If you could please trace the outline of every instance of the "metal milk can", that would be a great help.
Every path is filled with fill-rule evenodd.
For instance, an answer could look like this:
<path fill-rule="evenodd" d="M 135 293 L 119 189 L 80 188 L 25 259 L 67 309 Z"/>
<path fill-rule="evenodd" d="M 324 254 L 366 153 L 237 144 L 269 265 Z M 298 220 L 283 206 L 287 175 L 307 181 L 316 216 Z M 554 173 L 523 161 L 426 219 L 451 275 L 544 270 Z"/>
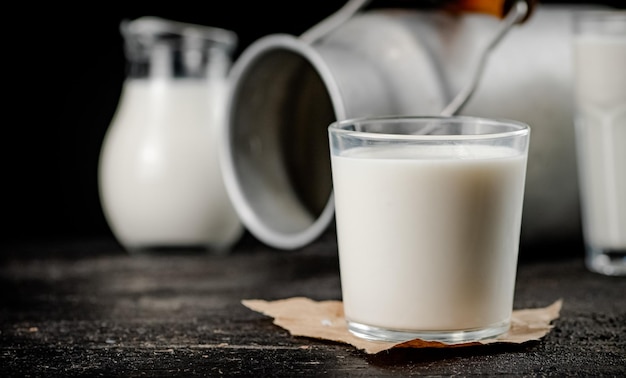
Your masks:
<path fill-rule="evenodd" d="M 454 13 L 440 9 L 420 10 L 399 8 L 359 11 L 364 2 L 354 1 L 300 37 L 284 34 L 269 35 L 258 40 L 246 49 L 235 63 L 230 75 L 232 89 L 227 102 L 227 121 L 221 137 L 221 158 L 226 184 L 236 209 L 247 228 L 260 240 L 276 248 L 297 249 L 317 238 L 333 220 L 334 213 L 327 134 L 327 126 L 335 120 L 374 115 L 439 115 L 476 76 L 477 64 L 484 63 L 483 71 L 470 96 L 456 114 L 515 119 L 529 124 L 532 128 L 521 239 L 524 244 L 571 238 L 580 234 L 580 223 L 574 140 L 572 100 L 572 58 L 570 50 L 571 25 L 576 6 L 536 5 L 527 19 L 513 27 L 496 47 L 492 43 L 503 21 L 489 14 L 468 12 Z M 481 60 L 487 47 L 493 47 L 486 61 Z"/>

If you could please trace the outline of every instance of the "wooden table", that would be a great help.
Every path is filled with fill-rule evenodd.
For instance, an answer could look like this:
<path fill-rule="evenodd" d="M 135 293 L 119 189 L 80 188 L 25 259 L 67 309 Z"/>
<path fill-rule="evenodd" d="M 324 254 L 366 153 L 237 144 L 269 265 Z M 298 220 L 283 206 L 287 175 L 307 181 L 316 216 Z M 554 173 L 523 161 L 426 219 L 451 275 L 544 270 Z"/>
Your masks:
<path fill-rule="evenodd" d="M 334 233 L 328 232 L 318 240 L 298 251 L 276 251 L 246 235 L 229 255 L 186 255 L 130 256 L 110 237 L 81 240 L 8 243 L 3 246 L 0 274 L 2 293 L 0 305 L 0 372 L 2 376 L 254 376 L 409 376 L 413 375 L 606 376 L 624 376 L 626 372 L 626 278 L 606 277 L 586 271 L 582 258 L 582 248 L 555 255 L 521 248 L 514 308 L 544 307 L 560 298 L 564 301 L 560 316 L 551 332 L 542 340 L 516 346 L 498 345 L 451 349 L 392 350 L 369 356 L 349 345 L 294 336 L 272 323 L 272 319 L 242 306 L 241 299 L 280 299 L 303 295 L 316 300 L 341 299 L 336 242 Z"/>

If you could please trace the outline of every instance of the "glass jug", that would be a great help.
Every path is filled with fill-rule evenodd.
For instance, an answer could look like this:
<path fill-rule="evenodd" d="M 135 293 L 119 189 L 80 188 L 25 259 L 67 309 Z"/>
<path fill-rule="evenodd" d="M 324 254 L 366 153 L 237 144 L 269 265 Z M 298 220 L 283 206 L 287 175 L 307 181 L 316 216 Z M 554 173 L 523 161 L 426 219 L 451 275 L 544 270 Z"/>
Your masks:
<path fill-rule="evenodd" d="M 128 252 L 173 251 L 227 251 L 241 236 L 243 227 L 231 203 L 225 188 L 218 159 L 218 139 L 219 125 L 223 122 L 226 94 L 228 90 L 227 75 L 231 65 L 231 56 L 237 42 L 237 35 L 229 30 L 183 23 L 152 17 L 143 17 L 130 21 L 122 21 L 120 30 L 124 38 L 127 72 L 117 108 L 103 141 L 98 168 L 99 195 L 104 215 L 116 239 Z"/>

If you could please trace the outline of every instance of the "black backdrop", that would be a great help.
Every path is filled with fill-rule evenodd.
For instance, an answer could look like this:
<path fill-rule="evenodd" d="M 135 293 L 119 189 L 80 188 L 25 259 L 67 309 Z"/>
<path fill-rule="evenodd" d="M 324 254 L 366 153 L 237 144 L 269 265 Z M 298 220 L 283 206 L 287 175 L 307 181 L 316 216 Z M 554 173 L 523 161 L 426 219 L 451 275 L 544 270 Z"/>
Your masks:
<path fill-rule="evenodd" d="M 226 28 L 238 33 L 239 43 L 234 59 L 252 42 L 265 35 L 275 33 L 300 34 L 342 6 L 346 1 L 230 1 L 187 1 L 135 3 L 79 2 L 73 5 L 35 5 L 28 2 L 3 12 L 3 32 L 2 57 L 4 69 L 4 108 L 2 146 L 4 178 L 2 185 L 4 196 L 2 211 L 4 222 L 2 237 L 5 241 L 112 236 L 101 211 L 97 190 L 97 164 L 101 142 L 115 110 L 125 74 L 125 63 L 119 26 L 121 20 L 150 15 L 181 21 Z M 398 2 L 375 0 L 370 3 L 370 8 L 414 3 L 416 7 L 429 1 Z M 600 3 L 624 7 L 626 1 L 605 2 Z"/>

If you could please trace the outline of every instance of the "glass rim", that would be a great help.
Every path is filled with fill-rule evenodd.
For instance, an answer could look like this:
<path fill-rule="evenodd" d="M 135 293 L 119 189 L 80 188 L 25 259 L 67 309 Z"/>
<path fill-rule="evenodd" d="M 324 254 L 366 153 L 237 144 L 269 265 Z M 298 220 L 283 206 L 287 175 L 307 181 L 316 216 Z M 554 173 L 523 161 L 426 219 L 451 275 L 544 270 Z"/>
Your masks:
<path fill-rule="evenodd" d="M 614 35 L 617 37 L 621 37 L 626 29 L 624 23 L 626 20 L 626 9 L 582 9 L 573 13 L 572 23 L 575 34 L 597 34 Z"/>
<path fill-rule="evenodd" d="M 622 18 L 626 16 L 626 9 L 616 9 L 612 8 L 602 9 L 589 9 L 583 8 L 573 12 L 573 16 L 574 20 L 581 20 L 603 19 L 607 17 L 612 18 Z"/>
<path fill-rule="evenodd" d="M 526 123 L 519 121 L 509 119 L 468 116 L 369 116 L 336 121 L 332 123 L 327 127 L 329 132 L 346 136 L 352 136 L 364 139 L 379 140 L 404 140 L 427 141 L 450 140 L 477 140 L 496 139 L 523 136 L 530 134 L 530 126 Z M 508 126 L 509 130 L 478 134 L 405 134 L 378 132 L 374 133 L 372 132 L 352 130 L 345 129 L 345 127 L 355 124 L 374 123 L 393 123 L 398 122 L 416 122 L 421 123 L 451 121 L 461 123 L 468 123 L 501 126 Z"/>
<path fill-rule="evenodd" d="M 137 38 L 149 36 L 156 39 L 166 36 L 182 39 L 191 38 L 223 46 L 228 50 L 234 50 L 238 43 L 238 37 L 237 33 L 229 29 L 213 26 L 182 22 L 155 16 L 142 16 L 135 19 L 124 19 L 120 22 L 119 27 L 121 34 L 127 38 Z"/>

